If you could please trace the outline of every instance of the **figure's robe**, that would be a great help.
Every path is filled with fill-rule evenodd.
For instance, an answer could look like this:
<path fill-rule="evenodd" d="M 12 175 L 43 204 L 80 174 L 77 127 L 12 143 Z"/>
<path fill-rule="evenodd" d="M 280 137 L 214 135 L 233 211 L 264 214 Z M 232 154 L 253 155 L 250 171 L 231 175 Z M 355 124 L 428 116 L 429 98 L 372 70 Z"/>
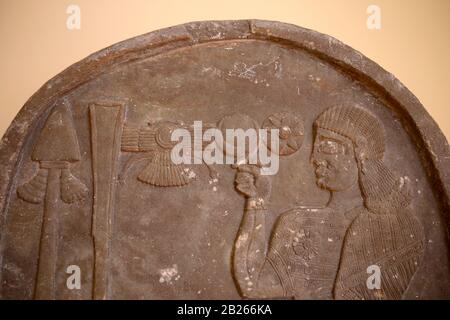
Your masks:
<path fill-rule="evenodd" d="M 423 252 L 423 233 L 420 225 L 410 212 L 405 210 L 389 214 L 377 214 L 370 212 L 364 207 L 358 207 L 346 213 L 338 213 L 328 208 L 322 209 L 304 208 L 294 209 L 280 216 L 272 233 L 266 264 L 258 285 L 259 297 L 270 297 L 271 292 L 276 292 L 278 297 L 302 299 L 401 299 L 409 284 L 416 270 Z M 371 289 L 367 286 L 368 273 L 367 268 L 372 265 L 378 265 L 381 270 L 381 290 Z M 274 285 L 275 278 L 278 283 Z"/>
<path fill-rule="evenodd" d="M 331 299 L 337 270 L 339 263 L 341 249 L 346 230 L 350 222 L 342 213 L 337 213 L 327 208 L 313 209 L 300 208 L 292 210 L 280 216 L 272 234 L 267 260 L 277 276 L 282 286 L 284 296 L 299 299 Z"/>
<path fill-rule="evenodd" d="M 341 257 L 341 261 L 334 291 L 335 299 L 401 299 L 406 291 L 411 280 L 417 269 L 424 250 L 424 238 L 421 226 L 411 213 L 406 209 L 390 214 L 378 214 L 367 211 L 359 215 L 353 222 L 347 232 Z M 368 277 L 367 268 L 372 265 L 379 266 L 381 273 L 381 286 L 379 290 L 370 287 L 366 284 Z"/>

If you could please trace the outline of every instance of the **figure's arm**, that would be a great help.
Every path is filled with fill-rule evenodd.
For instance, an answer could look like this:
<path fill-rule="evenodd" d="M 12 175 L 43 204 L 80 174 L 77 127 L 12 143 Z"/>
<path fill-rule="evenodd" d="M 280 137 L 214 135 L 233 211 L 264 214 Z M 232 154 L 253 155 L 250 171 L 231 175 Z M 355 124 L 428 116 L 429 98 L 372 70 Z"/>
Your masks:
<path fill-rule="evenodd" d="M 234 275 L 242 295 L 245 297 L 261 297 L 258 293 L 258 286 L 259 278 L 266 261 L 266 257 L 268 241 L 266 238 L 266 227 L 267 203 L 270 193 L 270 182 L 268 177 L 259 175 L 259 168 L 255 166 L 239 166 L 236 178 L 236 188 L 247 197 L 246 204 L 240 228 L 235 242 L 233 260 Z"/>
<path fill-rule="evenodd" d="M 259 277 L 266 259 L 267 243 L 265 232 L 265 217 L 267 210 L 262 203 L 255 199 L 248 199 L 239 231 L 235 243 L 233 260 L 234 274 L 240 288 L 242 295 L 246 297 L 254 297 L 257 293 L 255 292 Z"/>

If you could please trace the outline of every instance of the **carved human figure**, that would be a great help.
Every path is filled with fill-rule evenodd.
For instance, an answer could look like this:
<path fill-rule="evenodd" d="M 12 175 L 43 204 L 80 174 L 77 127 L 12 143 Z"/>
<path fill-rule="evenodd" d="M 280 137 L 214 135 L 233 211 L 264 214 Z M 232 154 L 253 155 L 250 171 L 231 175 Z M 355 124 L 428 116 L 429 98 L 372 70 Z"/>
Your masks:
<path fill-rule="evenodd" d="M 295 208 L 280 215 L 272 230 L 270 240 L 266 236 L 266 217 L 269 213 L 270 183 L 269 177 L 259 175 L 259 168 L 248 166 L 239 166 L 236 178 L 236 188 L 247 197 L 242 223 L 235 242 L 233 257 L 233 271 L 241 296 L 249 298 L 341 299 L 401 299 L 418 267 L 423 250 L 423 230 L 408 208 L 411 198 L 406 180 L 395 176 L 384 164 L 385 139 L 382 125 L 376 117 L 359 106 L 339 106 L 325 110 L 314 122 L 314 144 L 311 161 L 315 169 L 317 185 L 330 192 L 330 200 L 325 208 Z M 367 286 L 367 267 L 377 265 L 381 271 L 381 286 L 378 290 Z"/>

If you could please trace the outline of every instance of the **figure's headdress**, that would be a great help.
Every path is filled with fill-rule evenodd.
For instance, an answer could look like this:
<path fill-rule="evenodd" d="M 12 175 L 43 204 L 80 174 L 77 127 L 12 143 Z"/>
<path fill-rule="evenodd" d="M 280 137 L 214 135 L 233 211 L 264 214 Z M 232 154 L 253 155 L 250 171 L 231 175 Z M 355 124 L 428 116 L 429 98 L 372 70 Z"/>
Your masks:
<path fill-rule="evenodd" d="M 315 128 L 321 128 L 343 136 L 352 141 L 354 147 L 356 159 L 360 169 L 359 180 L 366 207 L 378 213 L 386 213 L 391 212 L 394 208 L 398 209 L 409 205 L 410 199 L 407 182 L 405 179 L 396 177 L 383 163 L 383 159 L 385 150 L 385 139 L 383 127 L 379 120 L 372 114 L 368 111 L 358 106 L 336 106 L 325 110 L 316 120 L 314 124 Z"/>

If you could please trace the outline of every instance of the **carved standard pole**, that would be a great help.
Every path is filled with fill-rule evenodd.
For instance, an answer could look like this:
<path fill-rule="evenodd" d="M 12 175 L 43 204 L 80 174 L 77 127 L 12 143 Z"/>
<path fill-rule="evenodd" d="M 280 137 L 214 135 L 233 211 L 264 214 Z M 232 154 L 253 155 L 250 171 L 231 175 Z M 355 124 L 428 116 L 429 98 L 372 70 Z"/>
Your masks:
<path fill-rule="evenodd" d="M 122 124 L 124 116 L 124 107 L 120 104 L 97 103 L 90 106 L 91 131 L 93 177 L 94 179 L 94 195 L 93 214 L 92 233 L 94 240 L 94 275 L 93 298 L 97 300 L 108 298 L 109 272 L 108 264 L 110 249 L 110 240 L 114 207 L 114 197 L 116 186 L 118 179 L 118 160 L 120 149 L 120 141 L 122 130 Z"/>
<path fill-rule="evenodd" d="M 33 151 L 32 160 L 40 162 L 40 168 L 35 177 L 27 183 L 18 188 L 18 196 L 29 203 L 44 203 L 44 208 L 37 276 L 35 294 L 36 299 L 52 300 L 56 298 L 57 262 L 58 256 L 59 217 L 61 213 L 60 198 L 66 203 L 71 203 L 83 199 L 87 192 L 87 188 L 69 172 L 71 163 L 81 160 L 78 142 L 71 114 L 66 104 L 62 103 L 56 107 L 47 120 Z"/>
<path fill-rule="evenodd" d="M 56 167 L 48 169 L 48 176 L 47 189 L 44 206 L 44 214 L 41 234 L 40 249 L 36 289 L 35 294 L 35 299 L 55 299 L 56 287 L 56 274 L 57 252 L 58 224 L 58 201 L 60 196 L 59 187 L 59 182 L 61 174 L 61 170 Z"/>

